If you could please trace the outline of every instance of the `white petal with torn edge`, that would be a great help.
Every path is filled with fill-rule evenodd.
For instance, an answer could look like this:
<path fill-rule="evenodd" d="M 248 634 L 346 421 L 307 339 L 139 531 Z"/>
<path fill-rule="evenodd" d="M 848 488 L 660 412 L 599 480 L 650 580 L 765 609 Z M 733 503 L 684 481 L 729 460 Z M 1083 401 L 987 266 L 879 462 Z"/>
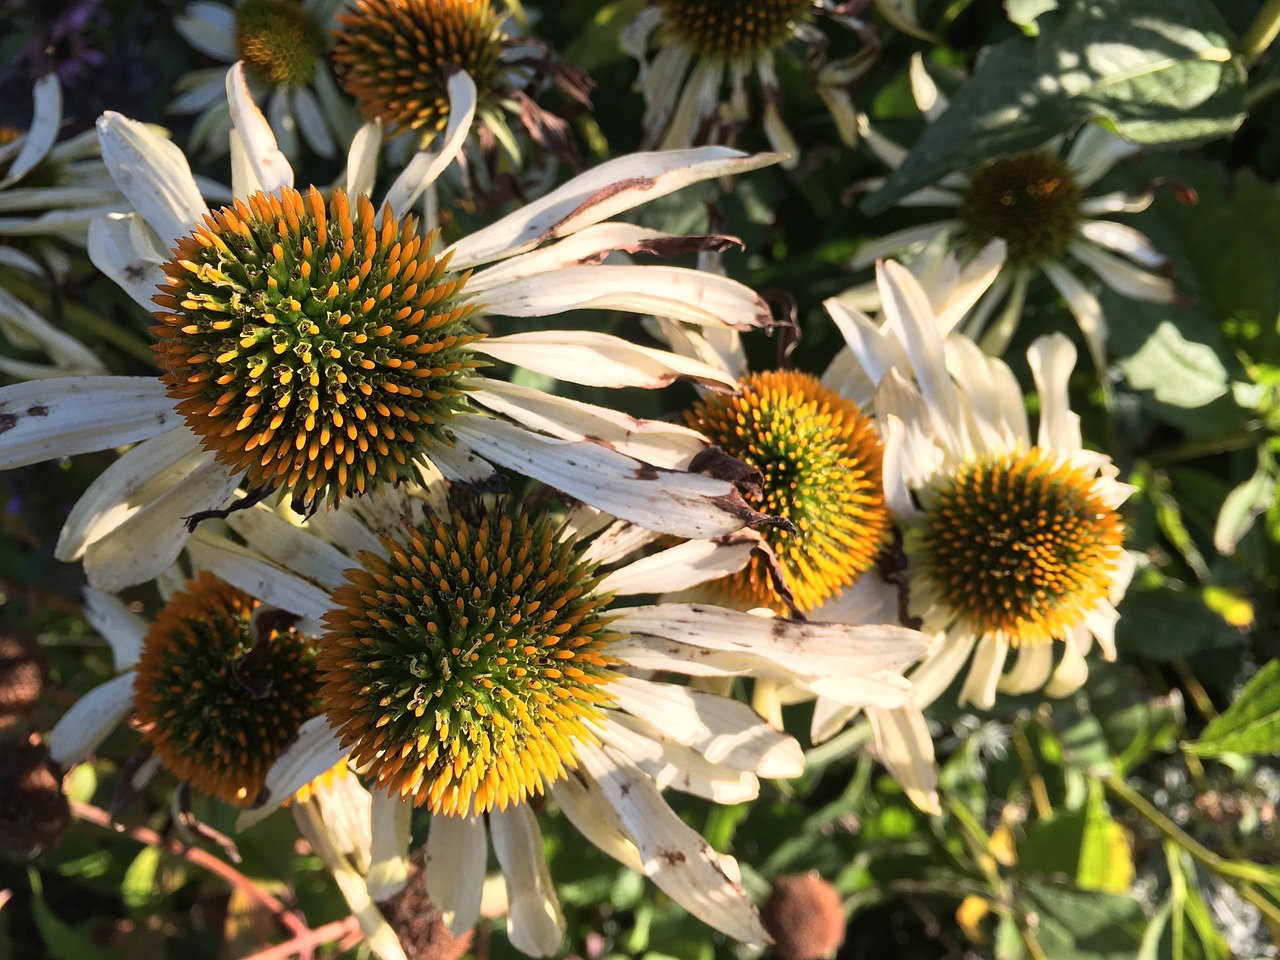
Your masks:
<path fill-rule="evenodd" d="M 655 726 L 667 738 L 696 750 L 710 762 L 755 773 L 766 778 L 787 778 L 801 775 L 804 765 L 803 752 L 794 739 L 770 726 L 746 704 L 669 683 L 658 683 L 631 677 L 618 677 L 609 689 L 619 707 Z"/>
<path fill-rule="evenodd" d="M 0 469 L 11 469 L 60 457 L 121 446 L 148 438 L 182 422 L 165 393 L 165 386 L 156 377 L 90 376 L 49 379 L 0 388 Z"/>
<path fill-rule="evenodd" d="M 664 737 L 658 729 L 649 724 L 618 711 L 612 711 L 603 723 L 599 724 L 600 740 L 623 753 L 650 777 L 659 790 L 671 788 L 721 804 L 749 802 L 759 795 L 759 779 L 750 772 L 712 763 L 693 749 Z"/>
<path fill-rule="evenodd" d="M 517 803 L 504 810 L 493 810 L 488 815 L 493 847 L 505 881 L 509 906 L 507 921 L 507 934 L 512 945 L 525 954 L 537 957 L 549 956 L 557 951 L 564 936 L 565 922 L 546 862 L 541 833 L 534 813 L 528 803 Z"/>
<path fill-rule="evenodd" d="M 545 316 L 577 309 L 603 309 L 658 316 L 696 324 L 728 325 L 741 330 L 768 328 L 773 322 L 767 304 L 749 288 L 729 278 L 692 269 L 660 265 L 607 265 L 566 267 L 552 273 L 530 277 L 491 289 L 485 296 L 486 314 L 515 317 Z"/>
<path fill-rule="evenodd" d="M 147 622 L 129 609 L 119 598 L 87 586 L 82 592 L 83 612 L 85 619 L 108 643 L 112 650 L 114 667 L 119 672 L 133 667 L 139 658 L 148 628 Z"/>
<path fill-rule="evenodd" d="M 578 753 L 582 771 L 598 784 L 639 851 L 646 873 L 659 887 L 698 919 L 746 944 L 761 944 L 769 942 L 753 903 L 733 877 L 738 867 L 721 861 L 733 861 L 715 852 L 703 837 L 686 825 L 669 807 L 647 775 L 621 753 L 609 747 L 583 743 Z"/>
<path fill-rule="evenodd" d="M 586 502 L 610 514 L 673 535 L 695 538 L 720 536 L 741 528 L 756 516 L 730 483 L 699 475 L 667 471 L 632 459 L 596 443 L 567 441 L 538 436 L 500 420 L 464 414 L 451 421 L 452 432 L 478 454 Z"/>
<path fill-rule="evenodd" d="M 483 820 L 474 816 L 465 818 L 445 815 L 433 815 L 430 822 L 425 869 L 425 881 L 429 897 L 441 911 L 443 920 L 455 936 L 459 936 L 475 924 L 480 914 L 480 904 L 486 869 L 487 853 L 486 830 Z"/>
<path fill-rule="evenodd" d="M 454 252 L 453 268 L 463 268 L 511 256 L 547 241 L 569 235 L 625 211 L 668 194 L 690 184 L 718 177 L 733 176 L 778 162 L 782 157 L 770 154 L 750 155 L 724 147 L 705 147 L 700 149 L 632 154 L 606 162 L 582 174 L 538 200 L 459 241 L 450 248 Z"/>
<path fill-rule="evenodd" d="M 189 234 L 208 211 L 182 150 L 175 144 L 155 132 L 153 128 L 108 110 L 97 122 L 103 160 L 120 190 L 156 233 L 162 245 L 172 247 L 178 239 Z"/>
<path fill-rule="evenodd" d="M 48 744 L 51 760 L 64 769 L 83 760 L 111 733 L 132 708 L 134 672 L 129 670 L 87 692 L 62 716 L 49 735 Z"/>
<path fill-rule="evenodd" d="M 331 590 L 345 581 L 344 572 L 357 564 L 354 560 L 323 539 L 289 522 L 264 505 L 260 504 L 252 508 L 231 513 L 225 521 L 254 549 L 270 560 L 300 575 L 314 580 Z"/>
<path fill-rule="evenodd" d="M 668 351 L 638 346 L 618 337 L 591 331 L 559 330 L 530 332 L 483 339 L 472 347 L 473 351 L 569 382 L 608 388 L 635 387 L 650 389 L 665 387 L 679 380 L 687 380 L 714 388 L 736 389 L 736 381 L 715 367 Z"/>
<path fill-rule="evenodd" d="M 621 412 L 568 399 L 528 387 L 480 378 L 472 381 L 476 388 L 468 393 L 470 399 L 497 413 L 503 414 L 532 430 L 570 441 L 589 440 L 606 444 L 620 453 L 660 467 L 679 469 L 686 468 L 692 458 L 707 448 L 707 440 L 693 429 L 663 421 L 639 420 Z M 438 448 L 432 448 L 431 455 L 434 460 Z"/>

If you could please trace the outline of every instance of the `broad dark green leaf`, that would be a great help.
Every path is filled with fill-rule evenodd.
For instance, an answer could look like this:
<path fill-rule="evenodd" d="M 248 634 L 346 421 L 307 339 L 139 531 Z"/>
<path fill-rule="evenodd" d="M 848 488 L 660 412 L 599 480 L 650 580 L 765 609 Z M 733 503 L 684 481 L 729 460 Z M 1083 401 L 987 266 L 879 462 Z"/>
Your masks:
<path fill-rule="evenodd" d="M 1273 660 L 1259 670 L 1232 704 L 1228 710 L 1207 726 L 1199 740 L 1187 746 L 1191 752 L 1202 755 L 1217 755 L 1226 753 L 1271 754 L 1280 751 L 1280 660 Z"/>
<path fill-rule="evenodd" d="M 1034 40 L 1018 36 L 987 48 L 969 82 L 959 91 L 946 113 L 927 129 L 902 166 L 862 206 L 869 215 L 884 211 L 900 198 L 952 172 L 973 167 L 995 155 L 1036 146 L 1086 120 L 1103 119 L 1128 139 L 1149 144 L 1204 140 L 1229 135 L 1243 119 L 1244 70 L 1231 56 L 1223 22 L 1209 0 L 1074 0 L 1035 20 L 1042 34 Z"/>
<path fill-rule="evenodd" d="M 1044 956 L 1056 960 L 1132 960 L 1138 951 L 1145 922 L 1141 906 L 1130 896 L 1087 891 L 1067 885 L 1027 880 L 1018 885 L 1020 906 L 1035 912 L 1037 921 L 1034 933 Z"/>

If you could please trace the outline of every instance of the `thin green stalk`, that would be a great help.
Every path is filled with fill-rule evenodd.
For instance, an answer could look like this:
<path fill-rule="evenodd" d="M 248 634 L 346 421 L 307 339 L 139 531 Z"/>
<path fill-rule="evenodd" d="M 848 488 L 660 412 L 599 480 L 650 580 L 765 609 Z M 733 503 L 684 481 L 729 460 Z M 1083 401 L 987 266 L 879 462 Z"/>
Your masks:
<path fill-rule="evenodd" d="M 1269 47 L 1280 32 L 1280 0 L 1268 0 L 1240 41 L 1239 52 L 1247 68 L 1251 67 Z"/>
<path fill-rule="evenodd" d="M 1188 854 L 1224 879 L 1242 881 L 1242 884 L 1232 884 L 1239 892 L 1273 923 L 1280 923 L 1280 908 L 1248 885 L 1254 883 L 1269 887 L 1276 887 L 1278 878 L 1274 873 L 1254 864 L 1224 859 L 1189 836 L 1113 771 L 1103 776 L 1102 781 L 1109 790 L 1130 807 L 1166 838 L 1181 846 Z"/>

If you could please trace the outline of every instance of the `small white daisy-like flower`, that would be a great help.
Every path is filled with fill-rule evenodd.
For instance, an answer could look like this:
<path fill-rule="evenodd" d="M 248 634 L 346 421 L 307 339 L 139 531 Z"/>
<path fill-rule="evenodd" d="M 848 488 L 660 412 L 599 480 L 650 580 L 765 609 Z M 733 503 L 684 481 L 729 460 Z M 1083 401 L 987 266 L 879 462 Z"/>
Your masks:
<path fill-rule="evenodd" d="M 627 558 L 656 535 L 582 508 L 565 518 L 542 505 L 474 497 L 450 505 L 438 499 L 397 521 L 365 497 L 306 521 L 258 506 L 227 518 L 247 547 L 199 530 L 189 546 L 194 563 L 324 625 L 317 648 L 326 719 L 311 720 L 269 773 L 262 807 L 242 815 L 242 824 L 255 821 L 314 774 L 346 758 L 372 786 L 372 823 L 398 831 L 397 857 L 405 858 L 411 806 L 432 812 L 425 884 L 456 933 L 476 921 L 489 837 L 508 885 L 510 939 L 519 950 L 542 957 L 556 951 L 564 926 L 530 799 L 545 792 L 591 843 L 647 876 L 692 914 L 738 940 L 757 944 L 767 939 L 731 858 L 715 851 L 674 813 L 660 795 L 666 786 L 726 804 L 755 798 L 761 778 L 797 776 L 804 767 L 800 747 L 744 704 L 650 676 L 761 677 L 801 685 L 855 707 L 902 705 L 910 691 L 900 672 L 924 651 L 928 638 L 907 628 L 771 620 L 703 604 L 665 603 L 627 607 L 625 597 L 657 593 L 723 573 L 725 557 L 706 541 L 684 543 L 632 561 Z"/>
<path fill-rule="evenodd" d="M 974 653 L 960 699 L 990 709 L 998 691 L 1018 694 L 1042 689 L 1052 697 L 1073 692 L 1087 677 L 1086 654 L 1096 641 L 1108 659 L 1113 658 L 1116 608 L 1133 573 L 1133 562 L 1123 545 L 1125 529 L 1118 509 L 1134 488 L 1119 481 L 1109 457 L 1083 448 L 1078 417 L 1069 407 L 1068 381 L 1076 360 L 1075 348 L 1060 334 L 1037 339 L 1027 354 L 1042 405 L 1038 432 L 1030 433 L 1022 392 L 1008 366 L 962 336 L 945 336 L 996 271 L 992 269 L 953 306 L 951 317 L 940 318 L 921 284 L 902 266 L 889 260 L 877 266 L 885 323 L 877 324 L 847 308 L 837 317 L 853 354 L 877 389 L 874 404 L 885 445 L 885 497 L 902 530 L 908 610 L 938 642 L 912 676 L 915 705 L 925 707 L 948 687 Z M 1011 648 L 1017 652 L 1017 664 L 1003 672 Z"/>
<path fill-rule="evenodd" d="M 33 92 L 33 120 L 28 130 L 0 127 L 0 274 L 9 269 L 23 275 L 22 282 L 44 282 L 64 276 L 70 265 L 63 244 L 85 246 L 90 220 L 105 213 L 127 209 L 128 205 L 103 164 L 94 132 L 87 132 L 58 143 L 61 120 L 61 88 L 56 74 L 48 74 L 36 82 Z M 92 351 L 40 315 L 4 285 L 0 285 L 0 333 L 16 347 L 38 351 L 48 356 L 51 364 L 0 357 L 0 371 L 23 379 L 103 372 L 103 364 Z"/>
<path fill-rule="evenodd" d="M 842 140 L 852 146 L 857 140 L 856 114 L 846 88 L 871 66 L 877 50 L 873 28 L 847 11 L 852 5 L 827 0 L 653 0 L 623 32 L 623 47 L 641 63 L 637 86 L 645 98 L 644 143 L 673 149 L 699 143 L 729 143 L 752 116 L 748 80 L 754 77 L 762 99 L 761 124 L 773 148 L 790 156 L 784 165 L 798 164 L 798 148 L 781 115 L 781 93 L 775 58 L 793 44 L 804 50 L 817 92 L 827 105 Z M 828 20 L 854 31 L 865 42 L 861 52 L 851 57 L 827 62 L 823 53 L 830 42 L 818 24 Z M 649 60 L 649 50 L 656 45 L 658 51 Z"/>
<path fill-rule="evenodd" d="M 176 557 L 188 535 L 183 520 L 216 511 L 238 485 L 259 496 L 274 492 L 306 510 L 432 473 L 467 482 L 486 481 L 499 465 L 528 475 L 614 514 L 679 536 L 717 536 L 761 519 L 726 482 L 685 470 L 707 442 L 691 429 L 647 421 L 483 377 L 478 371 L 491 358 L 589 386 L 657 388 L 681 378 L 724 383 L 719 371 L 600 332 L 551 330 L 484 336 L 475 319 L 538 317 L 585 308 L 656 314 L 694 323 L 754 328 L 771 323 L 767 304 L 740 283 L 678 267 L 601 263 L 614 249 L 661 249 L 673 238 L 608 218 L 699 180 L 748 171 L 776 160 L 720 148 L 625 156 L 589 171 L 514 213 L 439 250 L 436 232 L 420 235 L 408 210 L 460 150 L 474 112 L 475 88 L 465 73 L 450 78 L 454 108 L 441 152 L 417 154 L 387 194 L 380 213 L 369 199 L 379 144 L 377 125 L 366 127 L 353 145 L 345 180 L 330 196 L 293 189 L 293 175 L 236 67 L 229 72 L 234 203 L 214 211 L 205 206 L 181 150 L 138 123 L 110 113 L 99 122 L 105 160 L 137 213 L 95 220 L 89 243 L 94 262 L 141 305 L 155 310 L 161 377 L 83 377 L 20 384 L 0 391 L 0 466 L 9 467 L 137 442 L 96 480 L 71 513 L 56 551 L 62 559 L 83 560 L 91 583 L 112 590 L 153 577 Z"/>
<path fill-rule="evenodd" d="M 1107 325 L 1099 301 L 1070 263 L 1084 268 L 1120 295 L 1149 302 L 1170 303 L 1177 299 L 1173 284 L 1161 271 L 1168 261 L 1140 231 L 1107 218 L 1112 214 L 1141 212 L 1152 203 L 1153 193 L 1087 193 L 1118 161 L 1138 151 L 1139 147 L 1091 123 L 1080 128 L 1068 143 L 1059 138 L 1038 149 L 992 159 L 975 170 L 953 174 L 898 201 L 901 206 L 951 208 L 955 213 L 945 219 L 907 228 L 865 244 L 851 263 L 856 267 L 867 267 L 879 258 L 899 253 L 942 236 L 953 248 L 970 255 L 998 238 L 1007 246 L 1006 265 L 964 330 L 990 354 L 999 355 L 1006 349 L 1020 319 L 1030 280 L 1041 272 L 1064 299 L 1078 323 L 1098 372 L 1106 370 Z M 948 106 L 917 56 L 911 61 L 910 76 L 915 100 L 928 121 L 937 118 Z M 865 141 L 879 159 L 896 170 L 908 153 L 860 120 Z"/>
<path fill-rule="evenodd" d="M 291 159 L 299 154 L 301 141 L 322 158 L 335 158 L 358 126 L 355 113 L 339 91 L 329 65 L 330 31 L 343 0 L 240 0 L 234 3 L 194 0 L 175 20 L 175 28 L 193 47 L 224 65 L 191 71 L 178 80 L 178 95 L 168 107 L 173 114 L 200 114 L 192 133 L 191 150 L 203 150 L 216 156 L 225 153 L 232 122 L 224 91 L 227 65 L 242 61 L 249 88 L 257 102 L 265 104 L 268 119 L 282 152 Z"/>

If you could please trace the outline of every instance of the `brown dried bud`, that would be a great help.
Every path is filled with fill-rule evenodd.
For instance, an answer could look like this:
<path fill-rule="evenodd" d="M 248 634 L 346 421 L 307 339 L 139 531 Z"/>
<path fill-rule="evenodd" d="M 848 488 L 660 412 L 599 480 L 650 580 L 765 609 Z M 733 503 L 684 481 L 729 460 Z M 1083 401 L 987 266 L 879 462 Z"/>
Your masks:
<path fill-rule="evenodd" d="M 25 858 L 34 857 L 44 848 L 57 842 L 68 827 L 71 819 L 68 803 L 63 793 L 60 779 L 50 767 L 48 748 L 33 737 L 29 740 L 11 736 L 0 738 L 0 847 Z"/>
<path fill-rule="evenodd" d="M 410 861 L 408 878 L 404 889 L 390 899 L 379 904 L 385 917 L 398 936 L 408 960 L 459 960 L 471 947 L 473 931 L 469 930 L 460 936 L 455 937 L 444 922 L 441 912 L 429 898 L 421 865 L 416 858 Z"/>
<path fill-rule="evenodd" d="M 844 941 L 846 924 L 840 896 L 833 886 L 814 871 L 804 875 L 782 876 L 776 879 L 771 893 L 761 911 L 762 923 L 775 940 L 775 951 L 782 960 L 820 960 L 833 954 Z"/>
<path fill-rule="evenodd" d="M 27 631 L 11 626 L 0 627 L 0 730 L 6 730 L 35 712 L 44 689 L 46 666 L 45 659 L 36 639 Z"/>

